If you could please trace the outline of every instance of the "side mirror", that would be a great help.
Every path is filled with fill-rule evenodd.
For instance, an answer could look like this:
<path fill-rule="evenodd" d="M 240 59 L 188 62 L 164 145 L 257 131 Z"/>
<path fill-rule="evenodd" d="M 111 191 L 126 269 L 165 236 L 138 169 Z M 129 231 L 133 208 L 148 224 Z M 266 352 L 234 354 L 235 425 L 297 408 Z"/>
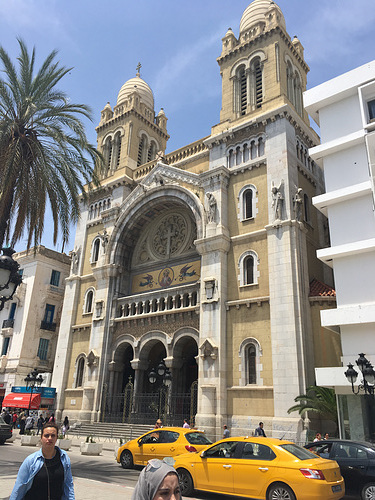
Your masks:
<path fill-rule="evenodd" d="M 138 441 L 138 445 L 139 447 L 142 446 L 143 442 L 142 439 L 139 439 Z"/>
<path fill-rule="evenodd" d="M 200 455 L 201 458 L 206 458 L 206 451 L 202 451 Z"/>

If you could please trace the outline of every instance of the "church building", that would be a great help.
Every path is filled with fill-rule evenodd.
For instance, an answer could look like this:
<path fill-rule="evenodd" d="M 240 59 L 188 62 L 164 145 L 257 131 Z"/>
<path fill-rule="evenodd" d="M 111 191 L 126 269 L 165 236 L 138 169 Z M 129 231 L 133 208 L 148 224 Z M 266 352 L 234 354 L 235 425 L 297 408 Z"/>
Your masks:
<path fill-rule="evenodd" d="M 288 35 L 282 10 L 271 0 L 255 0 L 246 8 L 241 19 L 238 38 L 230 28 L 222 39 L 222 51 L 217 60 L 222 81 L 222 105 L 219 122 L 207 137 L 167 154 L 167 117 L 163 109 L 155 112 L 153 91 L 141 77 L 140 70 L 120 88 L 115 107 L 105 104 L 97 129 L 98 145 L 107 165 L 100 186 L 82 208 L 82 216 L 77 228 L 71 271 L 67 283 L 52 383 L 57 389 L 57 416 L 88 422 L 125 422 L 154 423 L 158 417 L 168 424 L 181 426 L 185 417 L 213 438 L 221 437 L 223 424 L 227 424 L 233 435 L 250 434 L 262 419 L 268 436 L 301 439 L 305 424 L 296 413 L 287 414 L 296 397 L 314 382 L 314 367 L 334 365 L 341 355 L 338 335 L 320 326 L 320 310 L 336 307 L 330 268 L 316 258 L 316 250 L 328 245 L 327 219 L 311 205 L 311 198 L 325 192 L 321 168 L 308 157 L 308 149 L 320 142 L 303 107 L 302 94 L 306 87 L 308 69 L 300 39 Z"/>

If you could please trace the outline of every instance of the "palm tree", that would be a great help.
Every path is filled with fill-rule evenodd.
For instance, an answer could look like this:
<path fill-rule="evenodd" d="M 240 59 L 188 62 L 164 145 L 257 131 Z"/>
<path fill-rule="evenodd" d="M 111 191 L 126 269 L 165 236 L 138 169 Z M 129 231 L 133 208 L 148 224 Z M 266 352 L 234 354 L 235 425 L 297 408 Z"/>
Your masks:
<path fill-rule="evenodd" d="M 312 385 L 306 388 L 306 394 L 299 395 L 293 400 L 299 403 L 289 408 L 288 412 L 289 414 L 297 410 L 302 417 L 307 413 L 314 413 L 323 418 L 334 422 L 338 425 L 337 407 L 335 391 L 329 388 Z"/>
<path fill-rule="evenodd" d="M 85 117 L 91 120 L 91 111 L 86 105 L 70 103 L 66 94 L 56 88 L 61 79 L 73 68 L 62 67 L 56 59 L 57 51 L 52 51 L 41 65 L 39 70 L 35 71 L 35 47 L 30 53 L 22 40 L 18 39 L 20 51 L 16 68 L 6 51 L 0 46 L 0 61 L 3 67 L 0 73 L 0 249 L 5 241 L 13 246 L 22 236 L 25 231 L 28 235 L 27 248 L 40 242 L 43 231 L 46 208 L 50 205 L 53 222 L 53 240 L 55 245 L 60 229 L 65 245 L 69 236 L 69 227 L 71 223 L 77 223 L 80 215 L 80 195 L 86 200 L 88 189 L 84 188 L 85 183 L 90 188 L 92 182 L 97 186 L 102 166 L 102 157 L 88 141 L 81 118 Z"/>

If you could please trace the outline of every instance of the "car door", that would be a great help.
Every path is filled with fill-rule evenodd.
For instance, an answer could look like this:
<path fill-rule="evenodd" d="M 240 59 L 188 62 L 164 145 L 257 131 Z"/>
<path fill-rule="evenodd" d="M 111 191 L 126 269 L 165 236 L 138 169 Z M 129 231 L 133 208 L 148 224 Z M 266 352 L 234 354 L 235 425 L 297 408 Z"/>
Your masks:
<path fill-rule="evenodd" d="M 155 458 L 156 449 L 156 445 L 158 441 L 159 437 L 159 433 L 154 431 L 153 431 L 139 438 L 138 442 L 138 446 L 135 450 L 133 459 L 136 464 L 144 465 L 151 459 Z"/>
<path fill-rule="evenodd" d="M 160 430 L 158 433 L 159 437 L 158 442 L 155 443 L 155 458 L 162 459 L 166 457 L 175 456 L 177 447 L 176 443 L 179 437 L 179 433 L 175 431 Z"/>
<path fill-rule="evenodd" d="M 240 448 L 236 453 L 237 459 L 233 468 L 234 494 L 239 495 L 245 495 L 260 499 L 266 485 L 270 484 L 274 474 L 274 470 L 277 459 L 276 455 L 269 446 L 257 443 L 244 442 L 246 443 L 241 443 Z"/>
<path fill-rule="evenodd" d="M 233 468 L 235 460 L 234 455 L 234 451 L 238 443 L 237 441 L 227 441 L 221 442 L 202 452 L 204 456 L 194 465 L 195 469 L 195 488 L 221 493 L 233 493 Z"/>
<path fill-rule="evenodd" d="M 330 458 L 337 461 L 340 467 L 341 473 L 345 481 L 345 487 L 347 491 L 358 493 L 365 481 L 365 478 L 367 474 L 368 462 L 368 457 L 367 452 L 364 447 L 353 443 L 343 442 L 344 443 L 336 442 L 332 450 Z"/>

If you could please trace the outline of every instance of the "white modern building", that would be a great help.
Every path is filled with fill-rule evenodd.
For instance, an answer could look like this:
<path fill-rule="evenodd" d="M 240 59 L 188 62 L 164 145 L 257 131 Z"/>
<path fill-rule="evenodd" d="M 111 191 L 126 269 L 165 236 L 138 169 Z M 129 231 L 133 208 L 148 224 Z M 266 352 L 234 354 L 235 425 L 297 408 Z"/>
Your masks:
<path fill-rule="evenodd" d="M 17 290 L 12 301 L 6 302 L 4 308 L 0 313 L 0 349 L 0 403 L 15 387 L 22 388 L 25 384 L 24 379 L 32 369 L 37 368 L 43 375 L 44 381 L 43 385 L 50 385 L 51 378 L 54 362 L 65 287 L 65 280 L 69 274 L 71 258 L 67 255 L 48 249 L 43 246 L 39 246 L 30 250 L 17 253 L 12 256 L 19 263 L 23 281 Z M 48 401 L 48 406 L 53 406 L 53 402 Z"/>
<path fill-rule="evenodd" d="M 318 257 L 333 268 L 337 295 L 337 308 L 321 312 L 322 325 L 335 331 L 342 337 L 342 366 L 316 369 L 317 385 L 334 387 L 339 400 L 340 429 L 342 437 L 375 439 L 374 399 L 370 396 L 354 395 L 344 373 L 348 364 L 352 363 L 359 375 L 354 387 L 355 392 L 362 380 L 361 373 L 355 362 L 361 353 L 365 353 L 367 359 L 375 365 L 375 227 L 374 204 L 375 128 L 375 60 L 305 92 L 304 101 L 306 109 L 321 128 L 321 144 L 308 150 L 311 156 L 324 169 L 326 193 L 315 197 L 312 203 L 329 219 L 331 246 L 318 251 Z"/>

